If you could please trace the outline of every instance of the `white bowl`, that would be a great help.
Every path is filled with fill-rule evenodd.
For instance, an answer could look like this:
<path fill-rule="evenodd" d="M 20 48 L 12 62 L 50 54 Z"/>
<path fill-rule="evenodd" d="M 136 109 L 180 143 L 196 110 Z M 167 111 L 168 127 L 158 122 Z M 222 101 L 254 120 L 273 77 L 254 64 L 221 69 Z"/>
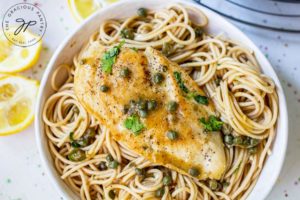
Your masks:
<path fill-rule="evenodd" d="M 125 17 L 132 15 L 138 8 L 143 7 L 154 9 L 161 8 L 166 6 L 173 2 L 177 2 L 200 9 L 206 14 L 209 20 L 208 28 L 209 32 L 216 34 L 222 32 L 228 37 L 240 42 L 247 46 L 254 51 L 257 59 L 264 73 L 272 78 L 275 82 L 279 98 L 279 105 L 280 113 L 277 125 L 277 134 L 274 142 L 271 156 L 269 156 L 260 175 L 257 183 L 247 200 L 261 200 L 266 198 L 276 181 L 282 167 L 284 160 L 287 145 L 288 131 L 288 120 L 286 102 L 283 91 L 277 76 L 274 71 L 269 62 L 265 57 L 249 38 L 237 28 L 222 17 L 215 13 L 197 4 L 181 0 L 171 0 L 167 1 L 157 0 L 146 1 L 136 0 L 130 1 L 122 1 L 113 5 L 103 9 L 93 15 L 74 31 L 59 47 L 54 54 L 45 72 L 41 83 L 37 106 L 35 122 L 36 139 L 41 158 L 45 169 L 53 184 L 62 196 L 66 199 L 80 199 L 77 195 L 72 192 L 62 180 L 54 167 L 54 163 L 50 155 L 42 119 L 42 112 L 45 101 L 54 91 L 50 88 L 50 79 L 55 68 L 59 65 L 65 63 L 71 63 L 73 58 L 79 51 L 83 45 L 87 42 L 89 38 L 99 27 L 102 22 L 107 19 Z"/>

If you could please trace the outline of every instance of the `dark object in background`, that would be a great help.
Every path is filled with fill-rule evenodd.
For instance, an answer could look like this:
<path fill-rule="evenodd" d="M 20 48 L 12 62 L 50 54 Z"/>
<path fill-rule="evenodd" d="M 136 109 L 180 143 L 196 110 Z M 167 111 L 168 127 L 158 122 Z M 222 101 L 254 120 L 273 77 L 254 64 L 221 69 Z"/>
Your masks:
<path fill-rule="evenodd" d="M 242 23 L 252 26 L 273 30 L 280 31 L 300 33 L 300 0 L 254 0 L 250 1 L 240 0 L 193 0 L 198 3 L 228 18 L 236 21 Z"/>

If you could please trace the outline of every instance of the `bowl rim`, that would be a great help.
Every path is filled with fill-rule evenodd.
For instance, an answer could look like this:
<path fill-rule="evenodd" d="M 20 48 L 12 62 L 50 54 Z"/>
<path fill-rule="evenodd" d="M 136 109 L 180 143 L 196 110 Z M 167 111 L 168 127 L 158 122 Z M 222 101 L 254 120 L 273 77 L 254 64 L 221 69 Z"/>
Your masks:
<path fill-rule="evenodd" d="M 61 196 L 67 199 L 79 199 L 77 195 L 70 191 L 69 187 L 65 183 L 58 179 L 57 173 L 52 161 L 51 163 L 46 156 L 50 156 L 51 161 L 52 159 L 48 150 L 48 146 L 47 142 L 42 140 L 42 134 L 45 134 L 42 127 L 44 126 L 42 120 L 41 114 L 43 111 L 44 101 L 43 103 L 44 88 L 46 87 L 51 71 L 56 67 L 55 63 L 62 51 L 68 44 L 76 33 L 80 31 L 85 26 L 90 23 L 102 12 L 107 12 L 107 10 L 114 10 L 120 6 L 136 2 L 137 4 L 141 0 L 124 0 L 126 1 L 121 1 L 106 7 L 106 6 L 93 14 L 76 28 L 63 40 L 55 51 L 50 60 L 43 75 L 40 86 L 35 111 L 36 115 L 34 123 L 36 141 L 40 157 L 42 164 L 51 183 Z M 288 117 L 286 99 L 283 88 L 275 71 L 270 62 L 266 58 L 260 50 L 249 37 L 245 34 L 237 27 L 223 17 L 216 13 L 195 2 L 183 0 L 171 0 L 165 4 L 178 3 L 194 7 L 212 15 L 220 19 L 230 27 L 229 31 L 236 32 L 241 36 L 242 36 L 246 39 L 246 43 L 251 45 L 251 50 L 256 53 L 256 58 L 260 55 L 259 63 L 263 62 L 268 64 L 268 67 L 260 66 L 262 69 L 266 68 L 271 73 L 271 77 L 276 84 L 278 96 L 280 100 L 278 107 L 279 109 L 279 119 L 277 122 L 281 124 L 284 136 L 284 141 L 281 142 L 281 153 L 277 162 L 278 166 L 277 171 L 272 171 L 273 175 L 268 187 L 262 195 L 261 193 L 261 199 L 265 199 L 274 186 L 284 164 L 287 147 L 288 137 Z M 274 146 L 278 131 L 276 127 L 275 141 L 274 139 L 272 146 Z M 257 184 L 257 182 L 247 198 L 251 195 Z M 162 0 L 152 0 L 150 1 L 159 3 Z M 264 169 L 263 168 L 259 175 L 259 179 Z"/>

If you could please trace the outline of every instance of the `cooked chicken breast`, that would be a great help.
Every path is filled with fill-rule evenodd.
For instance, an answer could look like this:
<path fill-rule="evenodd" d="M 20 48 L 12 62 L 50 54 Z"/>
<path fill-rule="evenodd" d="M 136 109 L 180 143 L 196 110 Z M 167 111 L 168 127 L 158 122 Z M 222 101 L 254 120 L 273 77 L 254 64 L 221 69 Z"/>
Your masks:
<path fill-rule="evenodd" d="M 132 49 L 122 48 L 117 52 L 106 55 L 109 49 L 103 47 L 99 42 L 94 42 L 80 54 L 78 60 L 81 61 L 75 72 L 75 92 L 78 99 L 85 108 L 110 130 L 112 136 L 116 141 L 120 142 L 136 153 L 155 163 L 159 164 L 183 174 L 196 177 L 201 180 L 208 179 L 220 179 L 224 173 L 226 162 L 223 143 L 219 132 L 208 132 L 198 120 L 202 118 L 207 119 L 211 116 L 216 115 L 213 104 L 205 95 L 205 94 L 184 70 L 175 63 L 171 62 L 159 52 L 150 47 L 144 52 L 138 52 Z M 114 57 L 111 71 L 105 71 L 102 65 L 108 64 L 102 61 L 110 56 Z"/>

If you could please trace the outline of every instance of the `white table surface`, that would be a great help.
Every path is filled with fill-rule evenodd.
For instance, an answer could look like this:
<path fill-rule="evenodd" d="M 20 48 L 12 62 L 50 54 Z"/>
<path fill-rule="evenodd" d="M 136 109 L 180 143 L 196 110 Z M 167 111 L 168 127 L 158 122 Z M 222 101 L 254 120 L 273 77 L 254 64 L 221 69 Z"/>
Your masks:
<path fill-rule="evenodd" d="M 283 199 L 292 200 L 300 200 L 300 34 L 292 34 L 280 32 L 269 31 L 243 25 L 236 24 L 250 37 L 265 54 L 271 62 L 280 79 L 286 94 L 289 114 L 289 140 L 286 160 L 282 171 L 275 186 L 267 199 L 268 200 L 279 200 Z M 33 124 L 28 129 L 18 134 L 4 137 L 0 137 L 0 200 L 58 200 L 62 199 L 52 185 L 49 180 L 43 169 L 36 145 Z M 48 61 L 55 50 L 60 43 L 72 30 L 78 26 L 70 14 L 67 4 L 67 0 L 46 0 L 28 1 L 30 3 L 37 3 L 44 13 L 48 23 L 47 31 L 43 39 L 43 49 L 38 64 L 32 69 L 26 72 L 25 75 L 40 79 L 43 71 Z M 20 3 L 20 0 L 0 0 L 0 19 L 2 19 L 4 12 L 11 6 L 16 3 Z"/>

